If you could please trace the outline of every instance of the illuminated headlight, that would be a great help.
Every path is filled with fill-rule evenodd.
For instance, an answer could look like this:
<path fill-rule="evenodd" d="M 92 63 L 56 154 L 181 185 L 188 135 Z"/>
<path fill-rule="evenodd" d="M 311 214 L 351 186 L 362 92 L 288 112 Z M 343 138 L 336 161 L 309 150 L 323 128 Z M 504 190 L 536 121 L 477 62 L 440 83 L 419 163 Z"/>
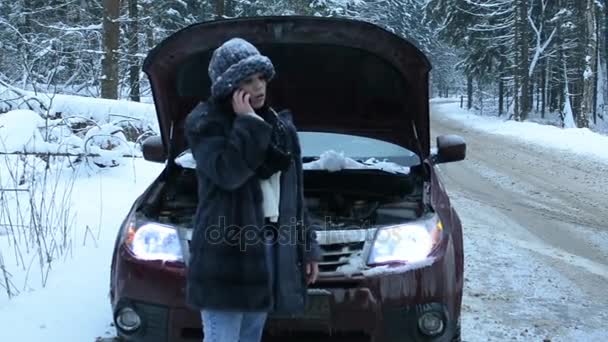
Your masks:
<path fill-rule="evenodd" d="M 154 223 L 147 223 L 138 228 L 133 225 L 128 227 L 126 244 L 137 258 L 143 260 L 181 261 L 183 261 L 183 256 L 178 234 L 175 228 Z"/>
<path fill-rule="evenodd" d="M 441 221 L 435 216 L 429 219 L 398 225 L 379 228 L 368 261 L 368 265 L 375 265 L 393 263 L 409 263 L 421 261 L 427 258 L 434 247 L 441 239 L 443 228 Z"/>

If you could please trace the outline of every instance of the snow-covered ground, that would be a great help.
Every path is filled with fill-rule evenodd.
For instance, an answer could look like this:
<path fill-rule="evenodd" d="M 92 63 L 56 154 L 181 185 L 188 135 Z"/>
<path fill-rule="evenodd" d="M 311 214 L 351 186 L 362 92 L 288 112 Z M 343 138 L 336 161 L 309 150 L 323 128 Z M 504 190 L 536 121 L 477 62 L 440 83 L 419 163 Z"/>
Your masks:
<path fill-rule="evenodd" d="M 433 135 L 456 134 L 463 136 L 467 143 L 467 159 L 460 163 L 441 165 L 440 170 L 452 201 L 462 220 L 465 237 L 465 291 L 463 303 L 463 339 L 469 342 L 502 341 L 600 342 L 608 340 L 608 329 L 605 323 L 608 318 L 608 302 L 604 285 L 608 278 L 608 212 L 603 204 L 608 195 L 608 137 L 587 130 L 563 129 L 531 123 L 506 122 L 495 117 L 482 117 L 459 109 L 459 103 L 436 99 L 432 108 Z"/>
<path fill-rule="evenodd" d="M 534 226 L 542 228 L 544 215 L 551 215 L 555 205 L 565 215 L 563 220 L 576 219 L 577 208 L 569 208 L 571 197 L 558 198 L 550 186 L 543 187 L 532 180 L 528 187 L 515 187 L 511 169 L 498 170 L 478 161 L 463 162 L 470 166 L 469 178 L 479 174 L 478 189 L 463 189 L 467 184 L 448 186 L 465 224 L 466 278 L 463 324 L 463 341 L 548 341 L 600 342 L 608 339 L 605 283 L 607 268 L 601 253 L 596 258 L 591 250 L 608 251 L 608 234 L 597 229 L 592 217 L 587 224 L 577 226 L 580 235 L 589 235 L 571 243 L 574 247 L 562 249 L 542 243 L 536 235 L 529 233 L 527 223 L 534 222 Z M 128 159 L 118 167 L 78 172 L 73 191 L 72 209 L 76 216 L 72 249 L 65 259 L 54 262 L 45 287 L 41 287 L 41 276 L 34 266 L 29 272 L 17 267 L 12 245 L 8 244 L 7 235 L 0 235 L 0 251 L 4 262 L 12 272 L 12 280 L 21 293 L 10 300 L 0 292 L 0 341 L 92 341 L 99 336 L 111 336 L 114 332 L 108 295 L 111 254 L 119 225 L 135 199 L 158 174 L 163 166 L 138 159 Z M 475 116 L 459 109 L 457 103 L 438 100 L 433 103 L 434 113 L 441 113 L 442 118 L 460 123 L 462 130 L 478 137 L 483 143 L 484 135 L 497 136 L 531 148 L 543 148 L 546 154 L 581 156 L 601 163 L 608 162 L 608 138 L 586 130 L 566 130 L 530 123 L 505 122 L 499 119 Z M 518 221 L 504 212 L 521 205 L 520 196 L 534 194 L 524 206 L 537 205 L 529 213 L 536 221 Z M 100 102 L 77 99 L 86 109 L 95 107 Z M 546 171 L 559 174 L 558 163 Z M 113 112 L 124 113 L 118 103 Z M 583 253 L 576 250 L 574 242 L 578 243 Z M 595 277 L 593 281 L 582 281 L 586 277 Z M 597 293 L 595 302 L 590 294 Z M 560 226 L 551 221 L 557 231 Z M 601 204 L 597 210 L 606 210 Z M 586 195 L 573 193 L 579 197 Z"/>
<path fill-rule="evenodd" d="M 135 159 L 115 168 L 100 170 L 93 174 L 81 172 L 75 182 L 72 197 L 72 210 L 77 214 L 73 237 L 73 250 L 65 260 L 56 260 L 48 276 L 46 287 L 41 287 L 41 275 L 35 260 L 26 283 L 26 271 L 17 269 L 13 246 L 8 245 L 7 236 L 0 236 L 0 250 L 9 270 L 18 271 L 13 273 L 13 282 L 21 292 L 17 297 L 9 300 L 5 294 L 0 294 L 0 341 L 94 341 L 96 337 L 112 335 L 115 331 L 111 324 L 112 316 L 108 293 L 109 289 L 110 260 L 118 228 L 134 201 L 162 170 L 163 165 L 147 162 L 141 159 Z M 26 261 L 28 266 L 34 253 L 30 253 Z"/>

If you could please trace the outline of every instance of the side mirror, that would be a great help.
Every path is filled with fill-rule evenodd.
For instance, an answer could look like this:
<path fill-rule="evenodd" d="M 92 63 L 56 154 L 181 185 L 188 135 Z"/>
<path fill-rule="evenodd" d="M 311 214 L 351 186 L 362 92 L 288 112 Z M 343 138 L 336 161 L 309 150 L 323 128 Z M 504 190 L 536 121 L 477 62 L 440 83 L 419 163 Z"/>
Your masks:
<path fill-rule="evenodd" d="M 446 163 L 450 162 L 461 161 L 465 159 L 466 153 L 466 144 L 464 140 L 461 136 L 455 135 L 443 135 L 437 137 L 437 153 L 434 157 L 435 164 Z"/>
<path fill-rule="evenodd" d="M 142 150 L 143 154 L 145 160 L 153 162 L 164 163 L 166 160 L 166 154 L 162 140 L 161 136 L 153 136 L 146 138 L 143 142 Z"/>

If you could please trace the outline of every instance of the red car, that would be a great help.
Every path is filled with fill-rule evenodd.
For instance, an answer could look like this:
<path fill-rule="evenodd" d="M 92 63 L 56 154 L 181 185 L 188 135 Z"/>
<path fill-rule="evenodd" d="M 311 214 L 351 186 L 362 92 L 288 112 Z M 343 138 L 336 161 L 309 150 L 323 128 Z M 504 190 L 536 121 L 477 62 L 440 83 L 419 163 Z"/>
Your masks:
<path fill-rule="evenodd" d="M 319 280 L 309 288 L 309 303 L 304 314 L 285 317 L 269 316 L 264 340 L 291 341 L 460 341 L 460 318 L 463 284 L 463 244 L 461 223 L 436 172 L 436 164 L 464 160 L 466 145 L 459 136 L 438 136 L 435 152 L 431 152 L 429 118 L 429 61 L 420 50 L 404 39 L 372 24 L 344 19 L 312 17 L 256 17 L 200 23 L 186 28 L 170 36 L 151 51 L 145 60 L 144 69 L 151 83 L 161 134 L 145 141 L 143 150 L 146 160 L 165 163 L 165 169 L 136 201 L 118 232 L 111 270 L 111 301 L 118 335 L 126 341 L 202 341 L 200 314 L 185 305 L 185 274 L 193 216 L 197 206 L 196 179 L 184 134 L 184 119 L 191 109 L 209 96 L 208 61 L 213 50 L 229 38 L 241 36 L 255 45 L 276 64 L 277 76 L 268 86 L 274 108 L 291 108 L 300 135 L 303 154 L 306 203 L 315 225 L 323 255 Z"/>

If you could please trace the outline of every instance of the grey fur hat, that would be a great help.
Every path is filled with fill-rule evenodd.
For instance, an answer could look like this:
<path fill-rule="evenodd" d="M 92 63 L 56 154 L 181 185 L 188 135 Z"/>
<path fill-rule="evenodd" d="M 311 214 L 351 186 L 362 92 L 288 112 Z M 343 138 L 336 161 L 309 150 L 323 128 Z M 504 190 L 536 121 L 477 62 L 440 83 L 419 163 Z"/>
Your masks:
<path fill-rule="evenodd" d="M 211 82 L 211 94 L 212 98 L 220 99 L 231 94 L 242 80 L 258 72 L 263 74 L 269 82 L 274 76 L 275 72 L 274 67 L 271 61 L 268 57 L 261 55 L 257 48 L 247 41 L 241 38 L 234 38 L 225 42 L 213 52 L 209 65 L 208 71 Z"/>

